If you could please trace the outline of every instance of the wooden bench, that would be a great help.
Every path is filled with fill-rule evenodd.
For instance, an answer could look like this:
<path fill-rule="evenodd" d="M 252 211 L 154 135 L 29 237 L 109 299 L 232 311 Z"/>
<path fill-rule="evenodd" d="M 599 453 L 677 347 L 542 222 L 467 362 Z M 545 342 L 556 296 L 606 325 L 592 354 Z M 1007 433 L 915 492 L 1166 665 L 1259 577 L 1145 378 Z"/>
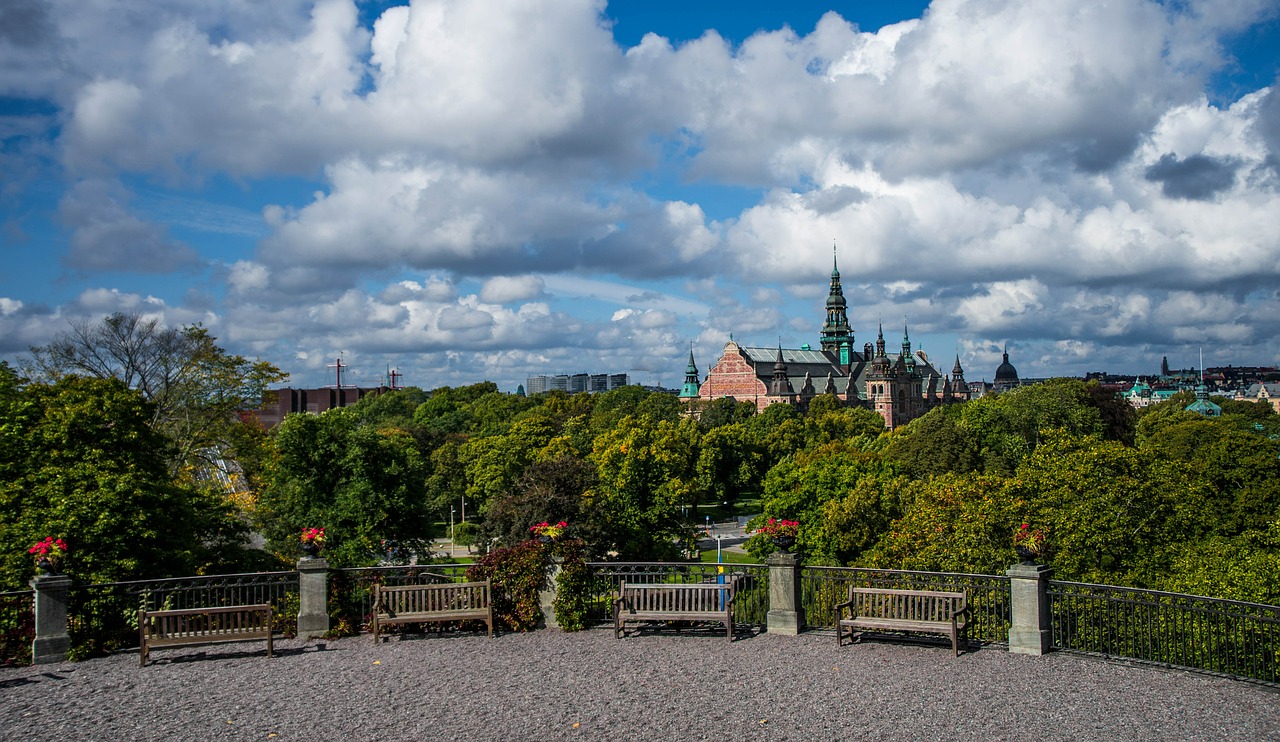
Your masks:
<path fill-rule="evenodd" d="M 846 630 L 851 640 L 857 630 L 881 629 L 885 631 L 935 633 L 950 636 L 954 655 L 958 657 L 958 637 L 967 625 L 967 617 L 970 611 L 965 593 L 850 587 L 847 601 L 836 606 L 837 645 L 842 645 Z"/>
<path fill-rule="evenodd" d="M 374 641 L 378 641 L 382 626 L 395 624 L 481 620 L 487 624 L 489 637 L 493 636 L 493 622 L 490 579 L 481 582 L 452 583 L 396 586 L 374 585 L 372 629 Z"/>
<path fill-rule="evenodd" d="M 724 624 L 728 640 L 733 641 L 733 605 L 737 583 L 732 580 L 724 584 L 714 583 L 688 584 L 640 584 L 621 582 L 614 607 L 615 638 L 622 638 L 626 622 L 669 621 L 710 621 Z"/>
<path fill-rule="evenodd" d="M 145 666 L 151 648 L 197 645 L 265 639 L 268 658 L 272 655 L 271 605 L 267 604 L 155 611 L 138 610 L 140 640 L 140 666 Z"/>

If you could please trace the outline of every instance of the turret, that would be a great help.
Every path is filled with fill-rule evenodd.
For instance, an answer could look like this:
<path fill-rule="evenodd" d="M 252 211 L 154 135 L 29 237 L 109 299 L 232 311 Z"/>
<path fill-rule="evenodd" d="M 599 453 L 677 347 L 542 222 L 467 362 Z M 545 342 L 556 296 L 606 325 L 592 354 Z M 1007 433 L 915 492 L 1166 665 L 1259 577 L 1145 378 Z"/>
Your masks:
<path fill-rule="evenodd" d="M 685 379 L 679 397 L 683 399 L 695 398 L 699 396 L 699 372 L 696 366 L 691 343 L 688 361 L 685 373 Z"/>

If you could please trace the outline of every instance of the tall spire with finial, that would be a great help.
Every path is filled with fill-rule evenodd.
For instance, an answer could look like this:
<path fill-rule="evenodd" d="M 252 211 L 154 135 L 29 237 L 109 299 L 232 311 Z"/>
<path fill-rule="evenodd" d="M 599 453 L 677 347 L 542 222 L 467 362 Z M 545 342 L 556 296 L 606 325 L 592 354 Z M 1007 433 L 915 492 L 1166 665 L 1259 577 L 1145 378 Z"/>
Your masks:
<path fill-rule="evenodd" d="M 831 273 L 829 293 L 826 303 L 826 316 L 821 332 L 820 347 L 824 351 L 838 354 L 842 344 L 852 348 L 854 338 L 847 315 L 847 303 L 843 294 L 837 260 L 835 244 L 833 242 L 833 269 Z"/>
<path fill-rule="evenodd" d="M 684 384 L 679 395 L 680 398 L 691 398 L 699 396 L 699 372 L 696 366 L 693 353 L 693 343 L 691 342 Z"/>

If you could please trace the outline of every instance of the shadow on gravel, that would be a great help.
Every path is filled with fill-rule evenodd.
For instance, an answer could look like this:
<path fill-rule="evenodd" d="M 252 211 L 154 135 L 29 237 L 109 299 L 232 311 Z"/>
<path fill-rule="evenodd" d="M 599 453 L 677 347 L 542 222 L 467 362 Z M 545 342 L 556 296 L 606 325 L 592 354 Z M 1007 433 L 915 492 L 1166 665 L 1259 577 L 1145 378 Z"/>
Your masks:
<path fill-rule="evenodd" d="M 675 625 L 668 623 L 633 623 L 623 630 L 622 638 L 634 638 L 644 636 L 663 636 L 687 638 L 695 638 L 705 641 L 709 636 L 725 640 L 725 630 L 723 625 L 713 624 L 702 626 L 692 626 L 688 624 Z M 759 626 L 735 625 L 733 638 L 735 642 L 760 636 L 765 633 L 764 628 Z"/>
<path fill-rule="evenodd" d="M 20 686 L 45 682 L 49 680 L 62 681 L 70 679 L 64 675 L 50 672 L 46 672 L 35 676 L 21 677 L 0 681 L 0 690 Z"/>
<path fill-rule="evenodd" d="M 271 658 L 266 657 L 265 648 L 253 649 L 247 647 L 243 650 L 235 651 L 220 650 L 213 652 L 207 650 L 189 651 L 184 654 L 156 655 L 154 648 L 148 659 L 148 666 L 172 664 L 177 665 L 210 661 L 214 662 L 234 659 L 258 657 L 264 659 L 295 656 L 328 651 L 325 643 L 320 642 L 302 647 L 283 648 L 275 647 Z"/>

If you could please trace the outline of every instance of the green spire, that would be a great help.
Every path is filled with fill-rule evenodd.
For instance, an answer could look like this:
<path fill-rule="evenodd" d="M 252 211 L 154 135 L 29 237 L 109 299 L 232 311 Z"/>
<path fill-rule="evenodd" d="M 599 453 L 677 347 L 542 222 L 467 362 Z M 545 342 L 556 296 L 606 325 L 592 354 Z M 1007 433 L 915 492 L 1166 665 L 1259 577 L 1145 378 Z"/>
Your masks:
<path fill-rule="evenodd" d="M 685 381 L 679 396 L 681 398 L 693 398 L 699 396 L 699 373 L 695 362 L 691 342 L 688 361 L 685 374 Z"/>

